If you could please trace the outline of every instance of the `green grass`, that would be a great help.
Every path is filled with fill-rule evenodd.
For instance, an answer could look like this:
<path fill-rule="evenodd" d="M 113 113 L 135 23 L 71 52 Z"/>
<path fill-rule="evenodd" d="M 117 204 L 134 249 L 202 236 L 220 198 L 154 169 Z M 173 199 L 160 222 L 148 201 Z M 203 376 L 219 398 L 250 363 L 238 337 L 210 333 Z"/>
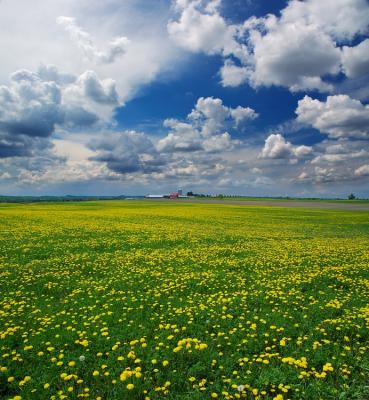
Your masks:
<path fill-rule="evenodd" d="M 369 364 L 369 212 L 263 207 L 191 203 L 136 201 L 78 202 L 0 206 L 0 399 L 80 399 L 176 399 L 185 400 L 208 399 L 318 399 L 363 400 L 369 398 L 368 378 Z"/>

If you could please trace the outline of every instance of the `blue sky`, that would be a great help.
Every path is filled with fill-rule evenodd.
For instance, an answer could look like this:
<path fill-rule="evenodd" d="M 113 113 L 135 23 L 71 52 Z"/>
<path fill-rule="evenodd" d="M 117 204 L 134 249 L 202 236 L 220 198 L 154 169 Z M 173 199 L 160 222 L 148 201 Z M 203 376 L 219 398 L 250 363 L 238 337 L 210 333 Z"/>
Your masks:
<path fill-rule="evenodd" d="M 2 0 L 0 4 L 0 48 L 5 56 L 0 67 L 0 194 L 93 194 L 100 195 L 162 193 L 181 187 L 198 192 L 275 196 L 279 195 L 337 197 L 353 192 L 363 197 L 369 197 L 369 3 L 365 0 L 292 0 L 288 1 L 224 0 L 110 0 L 106 1 L 38 0 L 33 2 Z"/>
<path fill-rule="evenodd" d="M 163 120 L 169 116 L 182 119 L 190 112 L 194 104 L 199 97 L 211 97 L 221 98 L 225 104 L 233 107 L 242 106 L 248 106 L 258 110 L 258 112 L 265 114 L 265 118 L 255 121 L 255 129 L 264 129 L 295 117 L 294 111 L 297 99 L 302 98 L 301 94 L 292 94 L 286 89 L 275 87 L 265 89 L 261 88 L 257 91 L 248 86 L 232 87 L 224 87 L 219 84 L 219 71 L 223 63 L 215 56 L 210 56 L 199 55 L 191 57 L 191 68 L 181 72 L 180 79 L 154 82 L 142 89 L 142 92 L 125 106 L 117 110 L 116 119 L 121 127 L 128 129 L 135 129 L 141 125 L 146 128 L 146 124 L 153 124 L 152 134 L 157 134 Z"/>

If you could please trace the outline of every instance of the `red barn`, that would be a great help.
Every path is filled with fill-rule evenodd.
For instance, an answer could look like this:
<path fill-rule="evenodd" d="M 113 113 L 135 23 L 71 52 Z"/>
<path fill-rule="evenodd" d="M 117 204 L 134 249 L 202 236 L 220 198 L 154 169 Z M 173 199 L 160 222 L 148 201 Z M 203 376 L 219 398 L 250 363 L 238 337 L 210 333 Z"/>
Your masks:
<path fill-rule="evenodd" d="M 179 193 L 177 192 L 171 192 L 169 197 L 171 198 L 169 199 L 178 199 L 179 195 Z"/>

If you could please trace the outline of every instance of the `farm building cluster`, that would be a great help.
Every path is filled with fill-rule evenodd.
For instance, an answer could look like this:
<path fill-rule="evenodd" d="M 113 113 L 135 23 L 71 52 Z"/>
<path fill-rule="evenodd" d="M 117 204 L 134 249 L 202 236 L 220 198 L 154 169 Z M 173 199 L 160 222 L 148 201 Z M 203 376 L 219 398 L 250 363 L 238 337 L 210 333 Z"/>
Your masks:
<path fill-rule="evenodd" d="M 159 198 L 171 199 L 188 198 L 191 196 L 185 195 L 183 194 L 182 189 L 178 189 L 176 192 L 172 192 L 168 194 L 149 194 L 145 196 L 145 198 L 154 199 L 161 199 Z"/>

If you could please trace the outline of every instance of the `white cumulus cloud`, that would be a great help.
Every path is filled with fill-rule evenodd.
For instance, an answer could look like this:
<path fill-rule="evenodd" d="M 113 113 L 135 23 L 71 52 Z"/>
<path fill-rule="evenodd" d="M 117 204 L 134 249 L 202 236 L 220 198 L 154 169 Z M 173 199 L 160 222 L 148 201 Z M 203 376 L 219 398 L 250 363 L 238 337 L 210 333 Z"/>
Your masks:
<path fill-rule="evenodd" d="M 185 122 L 174 119 L 166 119 L 165 126 L 171 129 L 170 133 L 158 142 L 158 148 L 162 151 L 170 152 L 177 151 L 197 151 L 202 150 L 208 152 L 226 151 L 232 148 L 238 142 L 232 139 L 230 135 L 227 131 L 227 126 L 237 126 L 243 122 L 257 118 L 258 114 L 252 108 L 239 106 L 235 108 L 228 107 L 224 105 L 221 99 L 210 97 L 205 98 L 201 97 L 197 101 L 193 110 L 189 113 Z"/>
<path fill-rule="evenodd" d="M 248 68 L 241 66 L 237 66 L 234 62 L 230 60 L 226 60 L 224 64 L 220 70 L 221 82 L 224 87 L 235 87 L 239 86 L 247 81 L 250 75 L 250 71 Z"/>
<path fill-rule="evenodd" d="M 260 154 L 260 158 L 279 159 L 285 159 L 302 158 L 308 155 L 312 152 L 312 147 L 303 145 L 296 146 L 289 142 L 280 134 L 271 134 L 266 138 L 264 146 Z"/>
<path fill-rule="evenodd" d="M 107 45 L 107 49 L 104 51 L 99 51 L 94 44 L 90 34 L 82 29 L 76 22 L 73 17 L 59 16 L 56 21 L 60 25 L 68 32 L 71 38 L 83 52 L 88 59 L 102 63 L 111 63 L 115 62 L 117 58 L 125 54 L 129 41 L 127 37 L 118 37 L 111 40 Z"/>
<path fill-rule="evenodd" d="M 360 77 L 364 75 L 369 74 L 369 39 L 366 39 L 354 47 L 344 46 L 342 50 L 342 59 L 343 71 L 347 76 L 351 78 L 355 78 Z"/>
<path fill-rule="evenodd" d="M 364 138 L 368 137 L 369 129 L 369 105 L 363 105 L 360 101 L 353 99 L 346 95 L 337 95 L 333 96 L 328 96 L 325 102 L 306 96 L 298 102 L 298 106 L 296 112 L 298 121 L 305 124 L 310 125 L 333 138 L 348 137 Z"/>
<path fill-rule="evenodd" d="M 369 164 L 365 164 L 357 168 L 354 173 L 356 174 L 354 175 L 358 177 L 369 176 Z"/>
<path fill-rule="evenodd" d="M 237 25 L 228 24 L 219 12 L 220 0 L 213 0 L 203 1 L 199 0 L 185 1 L 177 0 L 174 2 L 179 13 L 179 19 L 169 21 L 167 26 L 168 32 L 173 41 L 183 48 L 193 52 L 203 52 L 207 54 L 222 54 L 226 56 L 232 55 L 241 60 L 246 61 L 248 57 L 247 46 L 237 40 L 239 31 Z"/>
<path fill-rule="evenodd" d="M 185 1 L 174 1 L 179 14 L 178 19 L 169 22 L 168 31 L 173 40 L 180 46 L 193 52 L 203 52 L 207 54 L 218 54 L 224 58 L 224 64 L 220 71 L 221 85 L 234 87 L 247 83 L 256 88 L 262 86 L 284 86 L 293 92 L 302 91 L 310 91 L 333 92 L 334 86 L 327 78 L 338 75 L 341 70 L 349 77 L 356 76 L 367 71 L 368 58 L 366 41 L 355 47 L 342 46 L 357 36 L 368 32 L 369 6 L 366 0 L 308 0 L 304 1 L 290 0 L 278 16 L 271 14 L 258 18 L 253 16 L 242 23 L 234 24 L 224 19 L 220 12 L 220 1 L 193 0 Z"/>

